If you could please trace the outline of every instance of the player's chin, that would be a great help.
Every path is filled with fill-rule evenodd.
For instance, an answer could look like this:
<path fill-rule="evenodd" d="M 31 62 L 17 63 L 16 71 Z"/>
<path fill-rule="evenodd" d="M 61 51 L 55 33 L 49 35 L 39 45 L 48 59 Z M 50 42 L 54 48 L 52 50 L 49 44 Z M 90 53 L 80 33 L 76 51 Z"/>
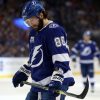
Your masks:
<path fill-rule="evenodd" d="M 36 26 L 32 26 L 33 29 L 37 30 L 39 28 Z"/>

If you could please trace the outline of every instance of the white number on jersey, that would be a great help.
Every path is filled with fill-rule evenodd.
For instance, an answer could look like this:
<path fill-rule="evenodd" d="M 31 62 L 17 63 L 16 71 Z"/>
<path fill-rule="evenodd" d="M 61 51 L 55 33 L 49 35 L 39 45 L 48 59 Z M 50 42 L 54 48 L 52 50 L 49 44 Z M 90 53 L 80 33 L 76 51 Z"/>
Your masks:
<path fill-rule="evenodd" d="M 57 37 L 54 39 L 56 47 L 66 46 L 66 43 L 64 39 L 64 36 L 60 36 L 62 37 Z"/>

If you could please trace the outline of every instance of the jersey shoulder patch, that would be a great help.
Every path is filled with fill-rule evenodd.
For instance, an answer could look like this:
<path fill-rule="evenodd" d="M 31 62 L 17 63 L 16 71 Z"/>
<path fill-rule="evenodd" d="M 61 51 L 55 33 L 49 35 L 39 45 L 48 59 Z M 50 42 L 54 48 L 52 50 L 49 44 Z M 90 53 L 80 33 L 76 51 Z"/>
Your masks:
<path fill-rule="evenodd" d="M 79 44 L 84 42 L 82 41 L 84 40 L 79 40 L 78 42 Z"/>
<path fill-rule="evenodd" d="M 96 42 L 94 41 L 91 42 L 93 43 L 91 44 L 96 45 Z"/>
<path fill-rule="evenodd" d="M 59 27 L 59 25 L 55 23 L 51 23 L 49 26 L 49 28 L 55 28 Z"/>

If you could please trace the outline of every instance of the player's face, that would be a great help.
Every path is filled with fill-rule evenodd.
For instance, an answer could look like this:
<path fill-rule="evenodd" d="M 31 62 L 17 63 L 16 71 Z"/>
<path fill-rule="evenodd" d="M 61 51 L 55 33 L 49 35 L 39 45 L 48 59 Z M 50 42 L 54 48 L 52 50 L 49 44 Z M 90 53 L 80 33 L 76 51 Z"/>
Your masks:
<path fill-rule="evenodd" d="M 92 38 L 88 35 L 83 35 L 83 39 L 86 41 L 88 41 Z"/>
<path fill-rule="evenodd" d="M 25 21 L 27 24 L 35 29 L 37 29 L 39 24 L 39 19 L 37 17 L 33 17 L 31 18 L 25 20 Z"/>
<path fill-rule="evenodd" d="M 33 16 L 35 17 L 30 18 L 24 21 L 26 22 L 26 23 L 37 31 L 43 28 L 43 18 L 37 17 Z"/>

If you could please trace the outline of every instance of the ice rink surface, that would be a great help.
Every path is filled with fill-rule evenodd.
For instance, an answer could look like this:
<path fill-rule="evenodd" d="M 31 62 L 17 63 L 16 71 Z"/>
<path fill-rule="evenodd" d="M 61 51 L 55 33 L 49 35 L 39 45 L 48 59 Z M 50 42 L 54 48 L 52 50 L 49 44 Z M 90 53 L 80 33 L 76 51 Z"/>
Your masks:
<path fill-rule="evenodd" d="M 25 84 L 25 86 L 20 88 L 21 87 L 17 88 L 14 88 L 12 84 L 12 80 L 10 79 L 0 79 L 0 100 L 25 100 L 26 95 L 30 88 L 30 86 L 26 86 Z M 95 92 L 93 93 L 90 92 L 90 89 L 85 99 L 83 100 L 100 100 L 100 75 L 97 76 L 95 76 L 96 83 L 95 88 Z M 75 81 L 76 81 L 75 85 L 69 89 L 69 92 L 76 93 L 76 94 L 80 94 L 82 92 L 83 88 L 82 81 L 81 77 L 77 76 L 76 78 L 75 76 Z M 80 99 L 76 99 L 71 97 L 66 97 L 66 100 L 78 100 Z M 59 99 L 60 98 L 56 99 L 59 100 Z"/>

